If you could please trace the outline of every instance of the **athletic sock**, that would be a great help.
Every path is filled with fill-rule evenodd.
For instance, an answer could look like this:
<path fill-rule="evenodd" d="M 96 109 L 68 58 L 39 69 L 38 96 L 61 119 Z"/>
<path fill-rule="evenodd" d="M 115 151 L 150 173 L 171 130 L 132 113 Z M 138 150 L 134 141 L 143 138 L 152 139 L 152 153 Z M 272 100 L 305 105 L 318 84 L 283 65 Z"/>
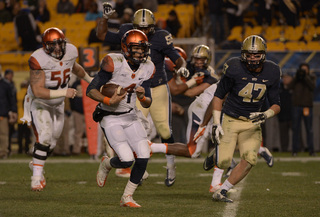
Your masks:
<path fill-rule="evenodd" d="M 213 175 L 212 179 L 211 186 L 215 186 L 221 183 L 221 180 L 224 170 L 219 168 L 215 166 Z"/>
<path fill-rule="evenodd" d="M 229 179 L 225 180 L 226 181 L 222 184 L 221 189 L 224 189 L 228 191 L 234 186 L 227 180 Z"/>
<path fill-rule="evenodd" d="M 33 159 L 33 176 L 40 176 L 42 175 L 45 162 L 45 160 L 41 160 L 34 158 Z"/>
<path fill-rule="evenodd" d="M 133 183 L 129 180 L 126 186 L 124 191 L 123 196 L 133 195 L 135 191 L 138 186 L 138 184 L 135 184 Z"/>
<path fill-rule="evenodd" d="M 167 143 L 152 143 L 150 147 L 151 147 L 152 154 L 153 153 L 166 153 L 167 151 Z"/>

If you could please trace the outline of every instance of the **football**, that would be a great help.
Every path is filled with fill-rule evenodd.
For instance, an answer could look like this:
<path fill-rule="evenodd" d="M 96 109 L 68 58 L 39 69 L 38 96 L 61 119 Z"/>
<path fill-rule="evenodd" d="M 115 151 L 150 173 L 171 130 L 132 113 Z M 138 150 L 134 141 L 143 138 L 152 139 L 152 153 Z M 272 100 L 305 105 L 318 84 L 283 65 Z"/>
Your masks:
<path fill-rule="evenodd" d="M 102 95 L 106 96 L 110 98 L 112 97 L 115 91 L 116 91 L 118 95 L 122 95 L 127 91 L 119 85 L 113 83 L 109 83 L 107 84 L 106 84 L 102 86 L 100 91 Z"/>

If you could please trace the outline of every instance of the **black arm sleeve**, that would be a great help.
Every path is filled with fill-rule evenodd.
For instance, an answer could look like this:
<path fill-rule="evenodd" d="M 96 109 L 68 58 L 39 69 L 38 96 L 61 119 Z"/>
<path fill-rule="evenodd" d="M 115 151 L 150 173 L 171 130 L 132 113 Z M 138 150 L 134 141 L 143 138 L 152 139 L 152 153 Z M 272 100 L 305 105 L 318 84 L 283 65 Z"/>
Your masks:
<path fill-rule="evenodd" d="M 150 87 L 151 81 L 150 79 L 145 81 L 144 81 L 141 86 L 145 89 L 145 96 L 150 98 L 152 102 L 151 90 Z"/>
<path fill-rule="evenodd" d="M 112 77 L 112 73 L 110 72 L 105 71 L 101 69 L 89 85 L 86 91 L 86 95 L 87 94 L 89 93 L 91 89 L 95 89 L 100 90 L 100 87 L 108 82 Z"/>

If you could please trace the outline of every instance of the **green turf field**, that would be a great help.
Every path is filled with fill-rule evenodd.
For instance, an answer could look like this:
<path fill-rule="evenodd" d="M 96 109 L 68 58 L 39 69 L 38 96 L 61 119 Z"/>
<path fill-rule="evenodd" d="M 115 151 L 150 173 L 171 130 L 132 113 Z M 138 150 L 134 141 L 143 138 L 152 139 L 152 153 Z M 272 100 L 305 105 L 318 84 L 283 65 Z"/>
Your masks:
<path fill-rule="evenodd" d="M 287 154 L 275 155 L 275 165 L 270 169 L 262 159 L 244 180 L 236 186 L 237 192 L 230 194 L 230 198 L 235 202 L 231 204 L 211 201 L 212 194 L 208 192 L 211 181 L 212 170 L 207 172 L 202 169 L 202 159 L 195 159 L 177 158 L 177 176 L 176 183 L 171 187 L 164 186 L 165 172 L 165 159 L 163 155 L 153 155 L 147 168 L 150 176 L 136 192 L 134 198 L 143 208 L 124 208 L 119 206 L 120 199 L 127 181 L 125 178 L 116 177 L 112 170 L 104 188 L 100 188 L 96 185 L 95 176 L 99 162 L 90 160 L 88 156 L 72 157 L 50 157 L 45 166 L 47 185 L 43 192 L 31 192 L 30 187 L 30 180 L 31 172 L 27 166 L 32 157 L 13 156 L 6 160 L 0 160 L 0 217 L 23 217 L 54 217 L 121 216 L 201 216 L 228 216 L 277 217 L 320 216 L 320 157 L 311 157 L 304 156 L 297 158 L 292 158 Z"/>

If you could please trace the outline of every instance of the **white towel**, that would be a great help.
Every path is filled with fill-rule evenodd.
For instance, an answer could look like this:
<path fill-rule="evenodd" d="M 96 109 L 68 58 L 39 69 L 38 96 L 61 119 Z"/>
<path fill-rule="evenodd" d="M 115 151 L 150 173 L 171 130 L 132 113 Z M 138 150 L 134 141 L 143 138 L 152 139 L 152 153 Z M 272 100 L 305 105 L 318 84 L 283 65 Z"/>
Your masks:
<path fill-rule="evenodd" d="M 31 103 L 33 99 L 29 94 L 26 94 L 25 98 L 24 99 L 24 115 L 20 120 L 24 123 L 26 122 L 29 127 L 31 124 L 31 110 L 30 112 L 31 108 Z"/>

